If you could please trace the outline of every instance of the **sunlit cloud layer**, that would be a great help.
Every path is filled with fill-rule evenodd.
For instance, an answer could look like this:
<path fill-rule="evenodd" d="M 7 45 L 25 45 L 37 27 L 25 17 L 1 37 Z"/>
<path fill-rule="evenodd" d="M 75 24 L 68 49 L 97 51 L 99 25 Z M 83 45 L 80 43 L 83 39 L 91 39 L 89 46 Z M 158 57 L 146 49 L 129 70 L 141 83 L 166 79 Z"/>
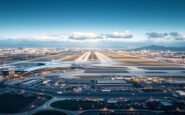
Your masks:
<path fill-rule="evenodd" d="M 48 34 L 44 35 L 30 36 L 9 36 L 1 37 L 0 39 L 20 40 L 19 41 L 21 40 L 28 41 L 70 41 L 68 42 L 73 41 L 86 41 L 101 40 L 106 39 L 104 40 L 113 39 L 118 39 L 116 38 L 122 39 L 120 38 L 127 39 L 131 38 L 134 36 L 128 31 L 124 31 L 126 32 L 116 32 L 104 34 L 97 34 L 93 32 L 85 33 L 87 32 L 76 32 L 64 34 Z"/>
<path fill-rule="evenodd" d="M 133 35 L 128 31 L 124 31 L 126 32 L 114 32 L 110 34 L 104 34 L 106 38 L 133 38 Z"/>
<path fill-rule="evenodd" d="M 144 37 L 135 37 L 138 36 L 129 31 L 123 31 L 121 32 L 103 33 L 99 33 L 99 34 L 92 32 L 75 32 L 62 34 L 60 33 L 54 33 L 42 35 L 22 36 L 2 36 L 1 35 L 0 40 L 10 40 L 25 41 L 29 41 L 48 42 L 52 41 L 61 42 L 76 42 L 83 43 L 85 42 L 96 43 L 100 41 L 108 41 L 113 42 L 111 41 L 120 42 L 128 42 L 126 43 L 133 42 L 158 42 L 158 43 L 162 42 L 177 41 L 181 41 L 179 40 L 185 41 L 185 34 L 177 32 L 162 33 L 156 32 L 145 33 L 146 36 Z"/>
<path fill-rule="evenodd" d="M 77 32 L 73 32 L 75 33 L 71 33 L 68 37 L 69 39 L 80 40 L 90 39 L 94 39 L 99 38 L 97 37 L 99 36 L 94 33 L 89 33 Z"/>

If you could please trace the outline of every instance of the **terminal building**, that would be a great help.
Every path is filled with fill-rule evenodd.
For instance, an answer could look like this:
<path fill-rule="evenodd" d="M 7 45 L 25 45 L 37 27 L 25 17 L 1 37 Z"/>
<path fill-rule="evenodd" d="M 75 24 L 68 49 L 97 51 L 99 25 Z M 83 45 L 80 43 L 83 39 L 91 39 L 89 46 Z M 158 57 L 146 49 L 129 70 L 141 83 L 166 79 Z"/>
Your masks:
<path fill-rule="evenodd" d="M 95 86 L 97 90 L 106 91 L 123 90 L 128 89 L 130 88 L 133 88 L 133 85 L 124 80 L 97 80 L 96 82 L 96 86 Z"/>

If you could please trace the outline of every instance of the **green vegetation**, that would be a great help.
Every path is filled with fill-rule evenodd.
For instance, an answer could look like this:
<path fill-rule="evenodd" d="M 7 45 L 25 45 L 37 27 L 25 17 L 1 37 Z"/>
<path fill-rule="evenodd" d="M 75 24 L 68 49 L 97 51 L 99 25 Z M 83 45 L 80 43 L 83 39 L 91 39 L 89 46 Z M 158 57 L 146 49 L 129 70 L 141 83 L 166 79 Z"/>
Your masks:
<path fill-rule="evenodd" d="M 4 94 L 0 95 L 0 113 L 15 113 L 19 112 L 34 101 L 37 97 L 35 96 L 28 96 L 17 94 L 9 93 Z"/>
<path fill-rule="evenodd" d="M 52 107 L 60 109 L 75 111 L 83 110 L 94 109 L 100 109 L 102 108 L 100 103 L 97 101 L 90 101 L 76 100 L 64 100 L 60 101 L 57 101 L 51 104 Z"/>

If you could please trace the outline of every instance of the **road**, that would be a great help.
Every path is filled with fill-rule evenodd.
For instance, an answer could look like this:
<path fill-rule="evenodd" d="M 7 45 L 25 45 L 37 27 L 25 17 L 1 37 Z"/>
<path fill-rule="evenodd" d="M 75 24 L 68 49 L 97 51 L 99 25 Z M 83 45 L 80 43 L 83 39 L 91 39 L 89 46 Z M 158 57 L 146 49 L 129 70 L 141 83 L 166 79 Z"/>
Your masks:
<path fill-rule="evenodd" d="M 142 99 L 157 98 L 172 97 L 171 93 L 165 92 L 166 93 L 162 92 L 94 92 L 88 91 L 80 93 L 66 92 L 65 94 L 65 92 L 61 94 L 57 94 L 57 91 L 59 90 L 49 89 L 42 89 L 25 87 L 9 86 L 8 86 L 10 89 L 21 91 L 23 90 L 28 92 L 37 93 L 41 93 L 55 97 L 68 98 L 119 98 L 136 99 Z"/>

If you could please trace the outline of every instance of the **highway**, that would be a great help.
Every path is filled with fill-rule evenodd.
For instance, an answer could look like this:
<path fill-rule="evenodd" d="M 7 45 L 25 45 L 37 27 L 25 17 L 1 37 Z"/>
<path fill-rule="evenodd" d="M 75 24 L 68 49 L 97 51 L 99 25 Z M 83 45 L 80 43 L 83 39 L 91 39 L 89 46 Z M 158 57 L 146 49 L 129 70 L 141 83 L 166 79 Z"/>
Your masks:
<path fill-rule="evenodd" d="M 66 98 L 82 98 L 80 99 L 87 98 L 117 98 L 134 99 L 142 99 L 157 98 L 172 97 L 171 92 L 167 93 L 169 92 L 139 92 L 135 91 L 131 92 L 94 92 L 88 91 L 80 93 L 69 92 L 65 92 L 61 94 L 58 94 L 57 91 L 59 90 L 49 89 L 40 89 L 32 87 L 24 87 L 12 86 L 8 86 L 8 88 L 13 90 L 16 91 L 22 91 L 22 90 L 33 93 L 41 93 L 55 97 Z"/>

